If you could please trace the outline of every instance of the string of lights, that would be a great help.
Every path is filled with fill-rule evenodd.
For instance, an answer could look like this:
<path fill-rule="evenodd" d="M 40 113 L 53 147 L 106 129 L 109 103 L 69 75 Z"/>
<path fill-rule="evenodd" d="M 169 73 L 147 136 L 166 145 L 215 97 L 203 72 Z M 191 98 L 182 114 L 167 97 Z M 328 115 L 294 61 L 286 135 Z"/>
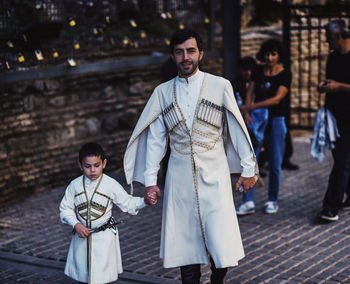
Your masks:
<path fill-rule="evenodd" d="M 146 1 L 118 0 L 116 6 L 114 1 L 69 1 L 47 0 L 0 0 L 0 8 L 4 8 L 0 14 L 0 72 L 28 70 L 42 67 L 44 65 L 66 64 L 71 67 L 75 67 L 88 58 L 96 56 L 99 52 L 105 54 L 112 50 L 124 50 L 132 53 L 132 49 L 156 47 L 163 51 L 170 44 L 169 35 L 177 29 L 183 29 L 194 24 L 201 25 L 205 30 L 210 21 L 206 13 L 207 9 L 202 1 L 192 1 L 191 5 L 184 6 L 183 1 L 172 1 L 175 5 L 169 6 L 169 11 L 164 10 L 166 1 Z M 19 15 L 25 13 L 31 15 L 30 21 L 22 23 L 15 22 Z M 153 6 L 147 7 L 152 2 Z M 139 2 L 136 8 L 135 2 Z M 14 28 L 20 26 L 25 28 Z"/>

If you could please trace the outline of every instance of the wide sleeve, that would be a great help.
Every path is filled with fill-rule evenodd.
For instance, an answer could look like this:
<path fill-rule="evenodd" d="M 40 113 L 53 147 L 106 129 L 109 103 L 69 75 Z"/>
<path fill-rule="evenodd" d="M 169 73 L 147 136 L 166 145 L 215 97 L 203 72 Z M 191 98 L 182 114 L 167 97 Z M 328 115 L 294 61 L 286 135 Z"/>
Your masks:
<path fill-rule="evenodd" d="M 228 127 L 228 131 L 232 145 L 236 152 L 237 152 L 240 159 L 240 163 L 242 170 L 241 177 L 251 177 L 255 175 L 255 167 L 256 165 L 254 153 L 248 142 L 245 134 L 235 118 L 230 113 L 226 112 L 226 116 Z"/>
<path fill-rule="evenodd" d="M 228 131 L 227 136 L 227 151 L 228 161 L 231 168 L 237 168 L 237 166 L 232 165 L 237 159 L 241 169 L 241 177 L 250 177 L 255 176 L 258 172 L 257 163 L 253 148 L 247 130 L 240 112 L 234 97 L 229 94 L 232 94 L 232 88 L 231 84 L 226 84 L 224 91 L 224 99 L 226 108 L 225 113 L 227 124 Z"/>
<path fill-rule="evenodd" d="M 157 87 L 146 105 L 138 121 L 132 134 L 125 152 L 124 161 L 124 170 L 126 178 L 128 184 L 130 184 L 134 181 L 138 181 L 142 184 L 146 184 L 144 174 L 147 169 L 146 166 L 146 155 L 148 147 L 147 143 L 149 130 L 151 125 L 162 115 L 162 111 L 158 97 L 161 92 L 158 87 Z"/>
<path fill-rule="evenodd" d="M 139 211 L 140 210 L 146 206 L 146 205 L 143 198 L 139 197 L 135 197 L 128 194 L 120 184 L 116 181 L 114 181 L 112 187 L 112 191 L 110 196 L 114 204 L 120 208 L 123 212 L 126 212 L 133 215 L 136 215 Z"/>
<path fill-rule="evenodd" d="M 73 227 L 78 223 L 79 223 L 79 221 L 76 216 L 74 202 L 74 194 L 75 196 L 74 186 L 70 183 L 65 192 L 65 194 L 61 202 L 59 207 L 60 215 L 61 222 L 69 225 Z"/>
<path fill-rule="evenodd" d="M 146 188 L 148 186 L 157 185 L 157 174 L 159 170 L 161 161 L 165 154 L 166 150 L 167 138 L 166 139 L 167 131 L 164 123 L 163 116 L 159 116 L 149 127 L 147 139 L 146 162 L 146 171 L 144 172 L 145 184 Z"/>

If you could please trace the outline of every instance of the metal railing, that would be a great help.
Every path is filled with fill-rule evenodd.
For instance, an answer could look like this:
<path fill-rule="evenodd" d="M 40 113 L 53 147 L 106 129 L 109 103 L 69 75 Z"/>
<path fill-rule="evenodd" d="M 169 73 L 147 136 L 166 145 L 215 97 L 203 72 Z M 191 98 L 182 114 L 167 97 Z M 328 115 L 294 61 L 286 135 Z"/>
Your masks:
<path fill-rule="evenodd" d="M 103 1 L 93 0 L 0 0 L 0 73 L 6 73 L 28 71 L 38 72 L 44 68 L 55 66 L 63 66 L 67 68 L 111 58 L 117 60 L 133 57 L 150 55 L 155 52 L 164 53 L 168 51 L 169 38 L 174 31 L 186 27 L 195 28 L 203 33 L 207 46 L 212 47 L 211 41 L 214 36 L 215 30 L 211 29 L 214 15 L 212 11 L 212 0 L 193 0 L 189 1 L 179 0 L 140 0 L 136 1 L 126 0 Z"/>
<path fill-rule="evenodd" d="M 291 92 L 291 126 L 294 128 L 304 128 L 308 129 L 312 128 L 315 114 L 318 109 L 324 105 L 324 95 L 317 93 L 317 87 L 321 80 L 325 77 L 326 62 L 329 52 L 329 48 L 325 36 L 324 25 L 331 20 L 338 19 L 344 19 L 348 24 L 350 17 L 350 5 L 338 5 L 334 6 L 316 5 L 293 5 L 285 4 L 284 31 L 284 43 L 289 52 L 290 58 L 289 64 L 293 75 L 293 80 Z"/>

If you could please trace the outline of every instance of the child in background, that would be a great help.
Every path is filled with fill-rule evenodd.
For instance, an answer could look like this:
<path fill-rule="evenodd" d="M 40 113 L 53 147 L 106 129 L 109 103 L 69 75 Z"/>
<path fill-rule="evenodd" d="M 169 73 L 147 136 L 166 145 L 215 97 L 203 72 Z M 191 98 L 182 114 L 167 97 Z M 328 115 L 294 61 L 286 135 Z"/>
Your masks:
<path fill-rule="evenodd" d="M 249 85 L 252 81 L 252 75 L 256 67 L 256 62 L 254 58 L 247 56 L 242 58 L 241 58 L 238 63 L 238 75 L 234 80 L 232 83 L 237 103 L 240 106 L 245 104 L 246 93 Z"/>
<path fill-rule="evenodd" d="M 65 270 L 66 275 L 82 283 L 105 283 L 112 282 L 118 279 L 118 274 L 123 272 L 122 265 L 118 233 L 115 221 L 112 216 L 112 210 L 113 204 L 117 205 L 122 211 L 135 215 L 138 211 L 146 206 L 143 198 L 130 196 L 117 181 L 102 173 L 107 163 L 102 147 L 98 144 L 94 143 L 88 143 L 83 145 L 79 152 L 79 165 L 83 174 L 72 181 L 68 186 L 60 205 L 60 218 L 62 222 L 71 226 L 74 231 L 69 249 Z"/>

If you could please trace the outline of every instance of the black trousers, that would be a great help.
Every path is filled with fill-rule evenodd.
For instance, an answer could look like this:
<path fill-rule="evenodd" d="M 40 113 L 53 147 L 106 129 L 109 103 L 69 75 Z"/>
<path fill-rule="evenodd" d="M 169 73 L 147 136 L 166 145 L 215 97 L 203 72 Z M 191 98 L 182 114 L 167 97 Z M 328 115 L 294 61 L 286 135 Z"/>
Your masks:
<path fill-rule="evenodd" d="M 181 274 L 182 284 L 200 284 L 201 271 L 200 264 L 191 264 L 193 265 L 180 266 Z M 227 273 L 228 269 L 226 268 L 216 268 L 214 261 L 210 257 L 212 275 L 211 273 L 211 284 L 221 284 L 225 283 L 223 282 L 224 278 Z"/>
<path fill-rule="evenodd" d="M 329 210 L 337 215 L 340 208 L 341 210 L 343 198 L 345 192 L 349 197 L 350 193 L 350 126 L 345 127 L 339 127 L 340 137 L 337 139 L 335 148 L 332 152 L 334 163 L 329 179 L 327 191 L 324 198 L 323 204 L 323 208 Z"/>

